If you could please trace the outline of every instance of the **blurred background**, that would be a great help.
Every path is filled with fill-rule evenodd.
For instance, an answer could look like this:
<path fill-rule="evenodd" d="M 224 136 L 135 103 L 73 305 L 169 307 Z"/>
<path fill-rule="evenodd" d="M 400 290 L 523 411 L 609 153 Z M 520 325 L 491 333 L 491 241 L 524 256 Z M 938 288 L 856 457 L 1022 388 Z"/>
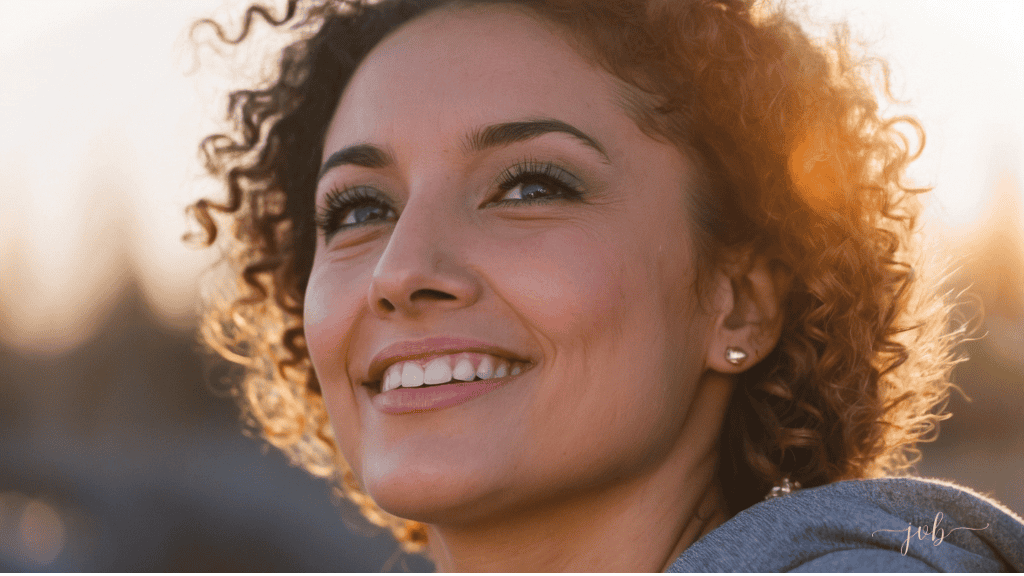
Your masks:
<path fill-rule="evenodd" d="M 189 249 L 179 239 L 195 227 L 184 218 L 185 206 L 202 195 L 219 196 L 219 186 L 202 175 L 195 144 L 222 119 L 228 88 L 248 86 L 273 68 L 272 51 L 283 39 L 264 33 L 244 51 L 193 47 L 188 38 L 188 24 L 204 15 L 237 25 L 243 1 L 0 0 L 0 570 L 175 571 L 374 571 L 430 568 L 421 558 L 400 555 L 389 537 L 366 526 L 350 506 L 332 499 L 325 483 L 311 478 L 257 439 L 243 437 L 235 404 L 210 392 L 206 383 L 231 371 L 203 353 L 194 333 L 201 275 L 212 266 L 215 254 Z M 905 101 L 889 110 L 918 116 L 928 132 L 928 144 L 912 175 L 917 182 L 934 186 L 923 222 L 933 259 L 953 263 L 950 290 L 969 290 L 984 307 L 983 338 L 963 347 L 971 359 L 957 368 L 955 379 L 972 402 L 955 393 L 938 441 L 924 446 L 919 474 L 953 480 L 992 496 L 1020 514 L 1024 510 L 1024 262 L 1024 1 L 823 0 L 804 3 L 812 27 L 841 19 L 892 65 L 895 94 Z"/>

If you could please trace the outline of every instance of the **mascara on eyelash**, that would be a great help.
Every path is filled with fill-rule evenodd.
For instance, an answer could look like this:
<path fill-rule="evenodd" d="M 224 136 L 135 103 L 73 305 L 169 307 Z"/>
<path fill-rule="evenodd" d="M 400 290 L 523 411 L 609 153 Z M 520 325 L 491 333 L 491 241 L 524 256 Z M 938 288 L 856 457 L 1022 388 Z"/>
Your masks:
<path fill-rule="evenodd" d="M 328 242 L 333 236 L 342 230 L 361 226 L 370 222 L 357 223 L 344 225 L 340 224 L 341 217 L 357 207 L 375 204 L 389 212 L 394 212 L 394 209 L 389 202 L 373 189 L 361 186 L 340 189 L 334 188 L 326 194 L 322 206 L 318 208 L 314 220 L 315 225 L 323 234 Z"/>
<path fill-rule="evenodd" d="M 507 199 L 500 197 L 487 203 L 493 205 L 518 206 L 544 204 L 557 200 L 576 202 L 585 201 L 586 191 L 582 181 L 566 170 L 552 163 L 530 160 L 512 166 L 503 170 L 496 185 L 502 196 L 521 185 L 532 183 L 541 183 L 545 186 L 556 190 L 556 194 L 547 194 L 541 197 L 535 197 L 515 199 Z"/>
<path fill-rule="evenodd" d="M 552 163 L 531 160 L 513 165 L 503 170 L 500 177 L 499 188 L 506 192 L 531 176 L 539 176 L 567 189 L 577 196 L 583 193 L 583 187 L 580 180 L 564 169 Z"/>

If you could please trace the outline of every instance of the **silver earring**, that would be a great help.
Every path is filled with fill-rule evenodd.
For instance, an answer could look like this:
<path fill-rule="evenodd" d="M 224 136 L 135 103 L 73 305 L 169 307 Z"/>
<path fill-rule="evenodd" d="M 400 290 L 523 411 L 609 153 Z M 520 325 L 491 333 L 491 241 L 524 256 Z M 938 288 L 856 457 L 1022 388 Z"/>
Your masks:
<path fill-rule="evenodd" d="M 798 481 L 791 481 L 787 475 L 777 482 L 763 500 L 767 500 L 788 495 L 803 488 Z"/>
<path fill-rule="evenodd" d="M 738 347 L 728 346 L 725 351 L 725 357 L 726 361 L 735 366 L 741 365 L 748 357 L 748 353 Z"/>

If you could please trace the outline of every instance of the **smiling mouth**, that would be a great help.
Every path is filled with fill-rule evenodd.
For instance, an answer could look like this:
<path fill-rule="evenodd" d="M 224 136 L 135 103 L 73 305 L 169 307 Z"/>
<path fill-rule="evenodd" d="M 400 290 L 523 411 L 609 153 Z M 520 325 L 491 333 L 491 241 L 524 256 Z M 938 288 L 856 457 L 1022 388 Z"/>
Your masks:
<path fill-rule="evenodd" d="M 372 391 L 382 393 L 401 388 L 413 388 L 439 386 L 500 378 L 517 375 L 531 367 L 531 363 L 519 360 L 514 360 L 484 353 L 471 352 L 460 353 L 399 361 L 387 367 L 380 380 L 365 383 Z"/>

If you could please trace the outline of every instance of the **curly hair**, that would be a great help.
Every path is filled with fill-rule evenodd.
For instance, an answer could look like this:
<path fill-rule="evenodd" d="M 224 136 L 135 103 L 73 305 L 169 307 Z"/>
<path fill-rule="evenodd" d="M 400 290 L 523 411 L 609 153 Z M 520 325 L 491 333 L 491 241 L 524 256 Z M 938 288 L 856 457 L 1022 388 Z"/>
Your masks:
<path fill-rule="evenodd" d="M 210 26 L 222 42 L 237 44 L 246 40 L 256 16 L 275 27 L 289 26 L 301 36 L 281 52 L 276 76 L 258 88 L 231 92 L 228 109 L 231 131 L 205 137 L 200 148 L 209 172 L 227 183 L 227 201 L 198 200 L 190 209 L 211 245 L 228 225 L 233 290 L 208 305 L 202 331 L 205 341 L 227 359 L 245 366 L 245 377 L 233 388 L 249 425 L 312 474 L 332 478 L 373 524 L 389 527 L 407 551 L 422 550 L 428 536 L 424 526 L 386 514 L 363 492 L 336 448 L 317 379 L 309 360 L 302 328 L 303 301 L 315 246 L 313 197 L 325 131 L 342 91 L 361 61 L 387 35 L 413 18 L 444 4 L 517 4 L 560 26 L 581 52 L 628 85 L 629 111 L 645 134 L 677 145 L 701 167 L 702 181 L 693 204 L 698 257 L 708 265 L 728 249 L 751 248 L 792 279 L 783 301 L 784 323 L 779 343 L 766 359 L 740 375 L 726 417 L 719 474 L 732 514 L 754 504 L 784 475 L 808 488 L 838 480 L 905 473 L 919 456 L 916 444 L 934 437 L 949 392 L 955 345 L 964 331 L 949 325 L 950 303 L 922 273 L 915 241 L 920 189 L 903 182 L 904 172 L 924 146 L 924 132 L 913 117 L 884 118 L 874 90 L 891 100 L 885 63 L 861 55 L 845 27 L 837 24 L 829 40 L 813 40 L 784 9 L 738 0 L 431 0 L 335 1 L 308 7 L 290 0 L 283 18 L 259 4 L 248 7 L 241 31 L 232 38 L 212 19 L 198 21 L 192 31 Z"/>

